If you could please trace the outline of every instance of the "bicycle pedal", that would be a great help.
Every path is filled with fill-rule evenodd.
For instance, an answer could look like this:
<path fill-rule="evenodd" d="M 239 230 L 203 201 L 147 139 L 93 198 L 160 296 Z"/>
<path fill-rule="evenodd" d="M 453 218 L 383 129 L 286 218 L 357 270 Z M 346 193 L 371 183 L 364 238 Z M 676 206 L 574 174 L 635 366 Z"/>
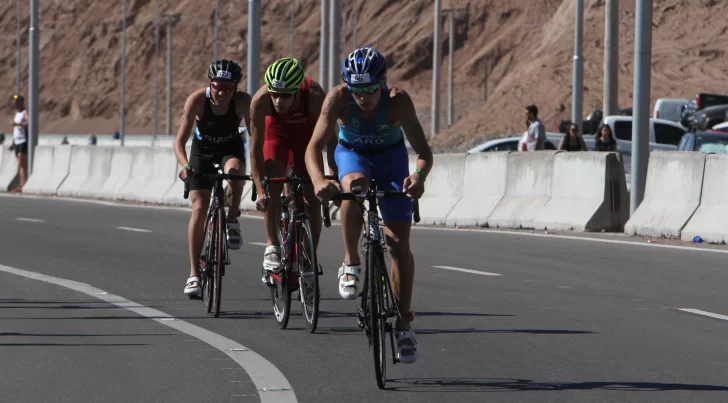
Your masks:
<path fill-rule="evenodd" d="M 318 268 L 318 275 L 323 275 L 323 270 L 321 265 L 319 263 Z"/>

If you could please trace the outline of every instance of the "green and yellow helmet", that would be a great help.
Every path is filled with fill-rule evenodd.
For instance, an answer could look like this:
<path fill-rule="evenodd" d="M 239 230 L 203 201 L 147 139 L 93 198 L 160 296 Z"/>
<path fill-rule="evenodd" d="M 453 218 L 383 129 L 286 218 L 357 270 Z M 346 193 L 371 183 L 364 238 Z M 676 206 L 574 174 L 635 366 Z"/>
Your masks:
<path fill-rule="evenodd" d="M 266 71 L 265 76 L 265 81 L 268 86 L 268 92 L 292 93 L 296 92 L 305 78 L 303 66 L 294 58 L 281 58 L 271 64 Z"/>

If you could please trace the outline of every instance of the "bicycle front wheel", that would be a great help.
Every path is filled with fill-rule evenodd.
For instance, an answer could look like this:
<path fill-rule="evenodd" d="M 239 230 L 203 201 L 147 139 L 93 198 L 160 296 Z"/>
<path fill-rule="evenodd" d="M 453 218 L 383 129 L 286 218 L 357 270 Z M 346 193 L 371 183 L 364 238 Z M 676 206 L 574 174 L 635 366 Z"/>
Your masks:
<path fill-rule="evenodd" d="M 370 246 L 368 260 L 369 267 L 368 273 L 369 291 L 368 289 L 371 342 L 375 368 L 375 372 L 377 384 L 380 389 L 384 389 L 386 378 L 386 350 L 385 337 L 386 325 L 385 321 L 386 317 L 384 302 L 382 276 L 387 273 L 380 247 Z"/>
<path fill-rule="evenodd" d="M 313 235 L 309 221 L 306 217 L 300 224 L 298 254 L 296 258 L 299 277 L 299 293 L 307 329 L 309 333 L 314 333 L 317 327 L 319 313 L 320 293 L 319 286 L 317 254 L 314 245 Z"/>
<path fill-rule="evenodd" d="M 219 318 L 221 301 L 221 291 L 222 273 L 224 269 L 225 261 L 225 253 L 224 249 L 226 240 L 225 231 L 225 219 L 222 211 L 218 211 L 216 222 L 216 229 L 215 233 L 216 243 L 214 245 L 216 252 L 216 256 L 213 286 L 214 293 L 213 297 L 214 313 L 214 317 Z"/>
<path fill-rule="evenodd" d="M 214 274 L 217 250 L 216 245 L 217 247 L 217 232 L 215 227 L 217 218 L 214 212 L 209 218 L 207 222 L 207 238 L 204 249 L 205 253 L 204 261 L 205 267 L 202 280 L 202 298 L 204 301 L 206 307 L 207 313 L 211 313 L 213 308 L 214 286 Z"/>

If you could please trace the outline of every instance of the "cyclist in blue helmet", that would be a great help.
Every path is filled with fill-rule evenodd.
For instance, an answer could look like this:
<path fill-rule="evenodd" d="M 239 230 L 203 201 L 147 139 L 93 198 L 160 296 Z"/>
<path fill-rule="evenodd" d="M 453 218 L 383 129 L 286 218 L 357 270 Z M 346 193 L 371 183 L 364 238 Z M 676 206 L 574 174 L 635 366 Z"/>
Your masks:
<path fill-rule="evenodd" d="M 327 202 L 336 191 L 351 191 L 352 186 L 360 186 L 366 192 L 372 177 L 380 190 L 403 189 L 413 199 L 419 199 L 424 191 L 425 179 L 432 166 L 433 156 L 411 99 L 405 90 L 390 86 L 386 79 L 387 64 L 383 55 L 373 47 L 362 47 L 351 52 L 341 65 L 341 76 L 344 83 L 331 89 L 325 100 L 325 105 L 317 123 L 306 153 L 306 165 L 317 195 L 323 202 Z M 391 279 L 400 312 L 396 325 L 398 359 L 405 364 L 417 361 L 417 344 L 410 326 L 410 309 L 414 275 L 414 259 L 410 250 L 409 240 L 413 210 L 411 200 L 406 198 L 381 199 L 380 208 L 385 228 L 385 236 L 392 258 Z M 342 229 L 345 245 L 345 259 L 338 272 L 340 295 L 346 300 L 356 299 L 361 289 L 362 273 L 358 245 L 363 223 L 361 211 L 353 201 L 342 201 L 341 210 Z M 321 154 L 338 124 L 338 145 L 334 153 L 340 182 L 325 180 Z M 416 172 L 409 173 L 408 153 L 404 139 L 404 134 L 417 155 Z"/>

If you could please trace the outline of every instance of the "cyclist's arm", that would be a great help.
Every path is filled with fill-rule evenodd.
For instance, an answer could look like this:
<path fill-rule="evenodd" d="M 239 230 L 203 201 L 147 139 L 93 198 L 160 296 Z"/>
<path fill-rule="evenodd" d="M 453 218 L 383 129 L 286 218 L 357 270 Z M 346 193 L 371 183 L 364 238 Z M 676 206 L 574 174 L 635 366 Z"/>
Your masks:
<path fill-rule="evenodd" d="M 324 102 L 324 106 L 320 114 L 314 130 L 313 136 L 307 148 L 305 160 L 307 169 L 312 181 L 318 181 L 324 177 L 324 171 L 322 153 L 325 147 L 331 143 L 334 132 L 341 108 L 346 103 L 346 95 L 343 86 L 339 86 L 332 89 L 326 96 Z M 329 151 L 329 155 L 333 156 L 333 152 Z"/>
<path fill-rule="evenodd" d="M 422 171 L 426 176 L 430 172 L 433 162 L 433 155 L 426 138 L 422 127 L 416 113 L 414 105 L 409 95 L 403 90 L 394 88 L 392 91 L 392 106 L 395 110 L 395 115 L 400 123 L 406 137 L 417 156 L 416 168 Z"/>
<path fill-rule="evenodd" d="M 326 93 L 320 85 L 313 80 L 312 83 L 309 95 L 309 110 L 313 115 L 320 116 L 323 108 L 324 101 L 326 98 Z M 338 170 L 335 160 L 335 156 L 334 154 L 337 143 L 338 143 L 335 134 L 336 125 L 334 124 L 331 128 L 331 132 L 328 136 L 329 141 L 327 143 L 327 163 L 329 167 L 330 175 L 337 176 Z"/>
<path fill-rule="evenodd" d="M 191 135 L 194 124 L 195 118 L 198 114 L 200 107 L 200 92 L 195 92 L 186 99 L 180 120 L 177 134 L 174 145 L 174 149 L 175 155 L 180 166 L 183 166 L 189 162 L 186 152 L 185 146 Z"/>
<path fill-rule="evenodd" d="M 251 121 L 248 127 L 248 133 L 250 137 L 250 152 L 251 174 L 257 187 L 258 195 L 264 195 L 263 188 L 261 183 L 265 172 L 263 150 L 265 134 L 265 121 L 267 116 L 271 115 L 271 105 L 269 96 L 267 90 L 267 86 L 263 86 L 252 98 L 250 105 L 250 111 L 249 113 Z"/>

